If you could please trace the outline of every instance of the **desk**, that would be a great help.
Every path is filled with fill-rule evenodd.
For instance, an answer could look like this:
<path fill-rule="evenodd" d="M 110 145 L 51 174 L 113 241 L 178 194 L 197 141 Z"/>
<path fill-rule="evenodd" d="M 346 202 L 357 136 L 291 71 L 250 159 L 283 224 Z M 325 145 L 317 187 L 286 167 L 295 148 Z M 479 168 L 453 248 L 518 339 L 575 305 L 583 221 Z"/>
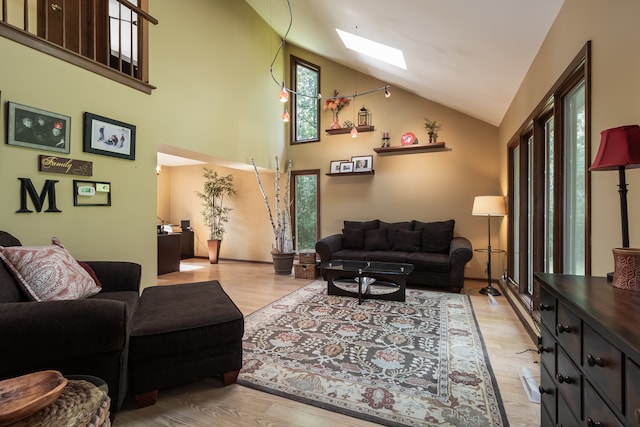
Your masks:
<path fill-rule="evenodd" d="M 181 248 L 180 259 L 194 258 L 194 232 L 191 230 L 184 230 L 180 233 L 181 235 Z"/>
<path fill-rule="evenodd" d="M 157 266 L 158 270 L 157 274 L 160 275 L 176 271 L 179 271 L 180 267 L 181 241 L 181 233 L 169 233 L 167 234 L 158 234 L 157 251 Z"/>

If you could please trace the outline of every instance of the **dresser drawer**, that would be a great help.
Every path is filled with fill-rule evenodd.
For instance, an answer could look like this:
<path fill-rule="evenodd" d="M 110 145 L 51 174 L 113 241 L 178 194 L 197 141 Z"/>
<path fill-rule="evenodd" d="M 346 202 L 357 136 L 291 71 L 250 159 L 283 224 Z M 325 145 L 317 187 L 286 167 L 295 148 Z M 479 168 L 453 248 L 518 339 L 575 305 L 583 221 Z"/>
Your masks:
<path fill-rule="evenodd" d="M 551 376 L 555 376 L 556 370 L 556 362 L 555 358 L 556 352 L 556 342 L 552 334 L 544 327 L 541 329 L 540 342 L 538 346 L 538 351 L 540 355 L 541 364 L 548 372 Z"/>
<path fill-rule="evenodd" d="M 580 358 L 581 352 L 581 319 L 561 303 L 558 303 L 557 312 L 557 322 L 556 327 L 557 341 L 571 357 L 575 364 L 579 364 L 581 362 Z"/>
<path fill-rule="evenodd" d="M 561 395 L 558 395 L 558 421 L 557 426 L 562 427 L 581 427 L 581 424 L 571 411 L 567 409 L 568 405 L 567 403 Z"/>
<path fill-rule="evenodd" d="M 553 374 L 549 372 L 545 369 L 541 369 L 541 383 L 540 385 L 541 401 L 542 406 L 549 416 L 553 422 L 551 425 L 555 425 L 556 416 L 557 394 L 556 385 Z"/>
<path fill-rule="evenodd" d="M 583 329 L 583 372 L 601 392 L 603 396 L 607 396 L 618 410 L 622 411 L 622 353 L 615 347 L 602 337 L 589 326 L 585 325 Z"/>
<path fill-rule="evenodd" d="M 640 427 L 640 366 L 635 363 L 631 360 L 627 358 L 626 367 L 626 416 L 630 425 L 636 427 Z"/>
<path fill-rule="evenodd" d="M 539 309 L 542 322 L 542 324 L 547 326 L 551 330 L 555 330 L 556 320 L 556 301 L 555 297 L 551 294 L 541 285 L 540 292 L 540 301 L 538 309 Z"/>
<path fill-rule="evenodd" d="M 593 388 L 589 381 L 585 381 L 584 414 L 585 425 L 590 426 L 599 426 L 606 427 L 623 426 L 610 409 Z"/>
<path fill-rule="evenodd" d="M 582 377 L 580 372 L 568 356 L 562 349 L 558 348 L 557 357 L 557 371 L 555 378 L 558 394 L 558 398 L 563 397 L 566 404 L 573 414 L 576 419 L 581 419 L 581 397 Z M 558 404 L 558 415 L 559 419 L 563 408 L 559 399 Z"/>

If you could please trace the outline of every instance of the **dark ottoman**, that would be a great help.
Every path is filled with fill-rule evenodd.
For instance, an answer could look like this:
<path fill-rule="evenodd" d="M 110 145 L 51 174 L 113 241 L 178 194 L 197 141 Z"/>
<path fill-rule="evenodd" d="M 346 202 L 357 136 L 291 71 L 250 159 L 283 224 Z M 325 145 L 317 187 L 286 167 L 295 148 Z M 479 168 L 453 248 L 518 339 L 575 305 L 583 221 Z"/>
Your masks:
<path fill-rule="evenodd" d="M 134 316 L 133 329 L 130 338 L 129 369 L 130 375 L 130 386 L 140 406 L 154 405 L 159 390 L 177 386 L 211 376 L 222 375 L 224 385 L 235 383 L 242 364 L 242 339 L 244 331 L 244 320 L 242 314 L 217 281 L 167 286 L 156 286 L 144 289 Z"/>

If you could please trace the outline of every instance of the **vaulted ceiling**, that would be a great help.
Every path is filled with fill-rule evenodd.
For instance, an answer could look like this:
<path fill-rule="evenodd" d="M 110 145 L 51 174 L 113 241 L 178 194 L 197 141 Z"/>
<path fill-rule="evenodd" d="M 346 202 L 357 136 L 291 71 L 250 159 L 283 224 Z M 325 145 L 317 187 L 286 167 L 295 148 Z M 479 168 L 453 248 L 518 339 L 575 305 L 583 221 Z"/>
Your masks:
<path fill-rule="evenodd" d="M 387 83 L 495 125 L 500 124 L 514 96 L 562 5 L 565 0 L 297 0 L 289 0 L 294 20 L 286 41 L 339 63 L 370 75 Z M 340 29 L 398 49 L 403 51 L 407 66 L 405 70 L 378 61 L 345 48 L 335 30 Z M 287 0 L 244 0 L 282 37 L 289 26 L 289 9 Z"/>

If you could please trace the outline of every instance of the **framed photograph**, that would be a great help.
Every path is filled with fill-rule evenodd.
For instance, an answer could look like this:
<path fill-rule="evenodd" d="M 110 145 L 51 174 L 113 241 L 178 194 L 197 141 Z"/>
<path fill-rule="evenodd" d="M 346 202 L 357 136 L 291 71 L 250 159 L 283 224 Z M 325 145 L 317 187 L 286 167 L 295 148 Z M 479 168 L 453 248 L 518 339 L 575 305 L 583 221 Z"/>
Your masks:
<path fill-rule="evenodd" d="M 108 182 L 103 182 L 79 180 L 73 180 L 74 202 L 74 206 L 111 206 L 111 184 Z"/>
<path fill-rule="evenodd" d="M 340 164 L 343 162 L 348 162 L 348 160 L 334 160 L 330 162 L 330 172 L 328 173 L 339 173 L 341 172 L 340 168 Z"/>
<path fill-rule="evenodd" d="M 369 172 L 373 170 L 373 155 L 368 155 L 366 156 L 354 156 L 351 160 L 354 166 L 353 169 L 354 172 Z"/>
<path fill-rule="evenodd" d="M 135 160 L 135 150 L 136 126 L 90 113 L 84 112 L 84 132 L 83 151 L 131 160 Z"/>
<path fill-rule="evenodd" d="M 70 153 L 70 135 L 71 117 L 11 102 L 8 102 L 7 144 L 12 145 L 26 147 L 55 152 L 66 153 Z"/>
<path fill-rule="evenodd" d="M 341 161 L 339 165 L 340 167 L 340 173 L 354 172 L 353 171 L 353 163 L 349 161 Z"/>

